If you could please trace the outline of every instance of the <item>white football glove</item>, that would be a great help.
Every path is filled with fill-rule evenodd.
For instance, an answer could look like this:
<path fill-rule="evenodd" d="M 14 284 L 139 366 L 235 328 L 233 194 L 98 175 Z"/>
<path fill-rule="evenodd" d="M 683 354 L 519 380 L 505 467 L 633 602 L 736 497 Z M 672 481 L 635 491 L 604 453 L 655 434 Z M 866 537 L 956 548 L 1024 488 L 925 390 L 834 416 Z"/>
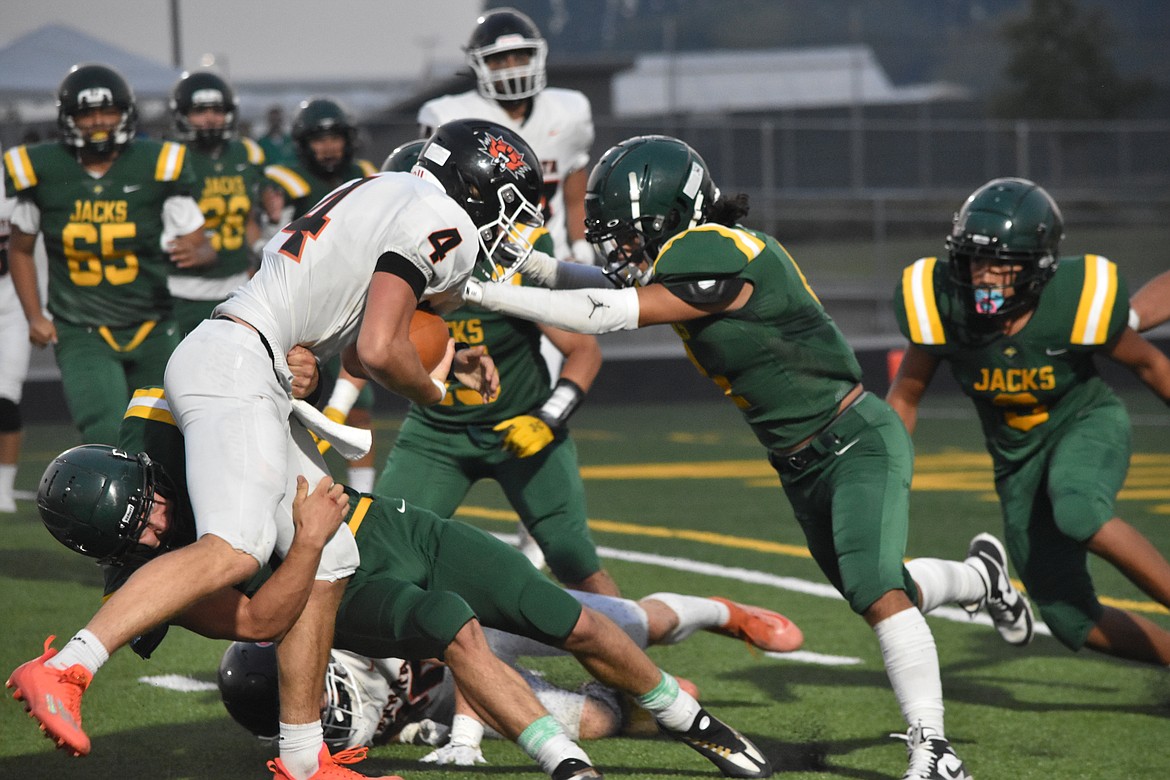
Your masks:
<path fill-rule="evenodd" d="M 419 760 L 424 763 L 436 763 L 442 765 L 451 764 L 461 766 L 470 766 L 487 763 L 479 746 L 452 743 L 448 744 L 438 748 Z"/>
<path fill-rule="evenodd" d="M 422 719 L 421 721 L 409 723 L 400 731 L 397 738 L 400 743 L 408 744 L 438 746 L 445 742 L 450 732 L 450 727 L 436 722 L 430 719 Z"/>

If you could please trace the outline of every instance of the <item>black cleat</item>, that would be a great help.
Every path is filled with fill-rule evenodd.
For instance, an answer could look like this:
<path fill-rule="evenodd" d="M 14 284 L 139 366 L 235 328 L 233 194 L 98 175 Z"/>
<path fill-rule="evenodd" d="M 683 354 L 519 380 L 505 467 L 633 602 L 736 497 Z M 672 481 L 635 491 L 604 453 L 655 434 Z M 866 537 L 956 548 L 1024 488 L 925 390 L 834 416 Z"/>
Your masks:
<path fill-rule="evenodd" d="M 603 780 L 604 776 L 592 766 L 584 761 L 574 758 L 567 758 L 560 762 L 551 776 L 552 780 Z"/>
<path fill-rule="evenodd" d="M 739 732 L 701 708 L 687 731 L 675 731 L 659 724 L 660 729 L 669 736 L 688 745 L 716 766 L 724 776 L 740 778 L 767 778 L 773 775 L 772 766 L 756 746 Z"/>

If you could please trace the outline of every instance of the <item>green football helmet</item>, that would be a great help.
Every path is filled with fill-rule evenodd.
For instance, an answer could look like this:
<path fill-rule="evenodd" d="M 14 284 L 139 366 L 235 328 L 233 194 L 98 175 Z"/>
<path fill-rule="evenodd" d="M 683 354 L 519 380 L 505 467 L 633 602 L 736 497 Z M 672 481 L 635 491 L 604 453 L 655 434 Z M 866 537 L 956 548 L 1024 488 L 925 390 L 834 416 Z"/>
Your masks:
<path fill-rule="evenodd" d="M 409 173 L 418 160 L 420 153 L 428 139 L 418 139 L 402 144 L 394 149 L 382 164 L 380 170 L 384 172 L 400 172 Z"/>
<path fill-rule="evenodd" d="M 146 526 L 160 481 L 160 470 L 144 452 L 134 455 L 107 445 L 82 445 L 63 452 L 50 463 L 39 482 L 37 505 L 42 521 L 51 534 L 65 546 L 86 556 L 98 558 L 100 563 L 121 564 L 134 554 L 156 554 L 137 544 Z"/>
<path fill-rule="evenodd" d="M 328 177 L 352 163 L 356 145 L 356 128 L 343 108 L 335 101 L 323 97 L 302 102 L 292 125 L 291 136 L 296 145 L 297 153 L 302 163 L 319 175 Z M 323 161 L 317 159 L 309 143 L 313 139 L 330 134 L 340 135 L 345 140 L 344 153 L 340 159 Z"/>
<path fill-rule="evenodd" d="M 606 273 L 620 285 L 648 284 L 653 274 L 653 264 L 664 244 L 674 236 L 705 221 L 709 207 L 719 197 L 705 161 L 693 148 L 678 139 L 660 135 L 648 135 L 629 139 L 608 150 L 593 169 L 588 180 L 585 197 L 586 237 L 605 258 Z M 648 270 L 642 272 L 639 267 L 644 260 L 650 263 Z"/>
<path fill-rule="evenodd" d="M 1059 245 L 1064 235 L 1062 216 L 1057 204 L 1045 190 L 1029 180 L 1018 178 L 1001 178 L 990 181 L 970 195 L 954 218 L 951 233 L 946 240 L 952 282 L 970 293 L 973 310 L 977 314 L 994 320 L 1029 309 L 1034 305 L 1043 287 L 1057 270 Z M 973 283 L 971 266 L 974 261 L 988 261 L 1021 267 L 1015 277 L 1001 287 L 978 286 Z"/>
<path fill-rule="evenodd" d="M 137 119 L 136 101 L 132 90 L 124 78 L 114 69 L 103 64 L 87 63 L 73 66 L 60 84 L 57 95 L 58 125 L 61 142 L 68 147 L 101 156 L 108 156 L 131 142 L 135 136 Z M 76 125 L 76 117 L 82 112 L 103 106 L 112 106 L 121 110 L 121 119 L 112 131 L 83 133 Z"/>
<path fill-rule="evenodd" d="M 205 148 L 215 149 L 237 135 L 238 101 L 231 87 L 224 78 L 210 71 L 184 72 L 173 88 L 169 105 L 178 139 Z M 195 108 L 221 108 L 225 112 L 223 128 L 211 128 L 195 129 L 190 123 L 188 115 Z"/>

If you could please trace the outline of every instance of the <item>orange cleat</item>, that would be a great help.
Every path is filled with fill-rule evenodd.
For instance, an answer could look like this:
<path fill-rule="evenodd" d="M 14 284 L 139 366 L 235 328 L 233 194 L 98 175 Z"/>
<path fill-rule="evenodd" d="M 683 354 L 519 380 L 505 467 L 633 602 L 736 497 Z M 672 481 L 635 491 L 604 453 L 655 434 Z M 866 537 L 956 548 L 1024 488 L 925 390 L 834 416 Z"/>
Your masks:
<path fill-rule="evenodd" d="M 768 652 L 789 652 L 799 649 L 803 642 L 803 634 L 797 625 L 779 613 L 759 607 L 741 604 L 721 597 L 710 597 L 714 600 L 727 606 L 730 612 L 730 619 L 724 626 L 713 630 L 719 633 L 742 639 L 755 647 Z"/>
<path fill-rule="evenodd" d="M 331 755 L 327 746 L 322 744 L 318 758 L 319 768 L 308 780 L 404 780 L 398 776 L 386 776 L 371 778 L 345 767 L 365 759 L 369 750 L 365 747 L 347 749 Z M 280 758 L 267 762 L 268 769 L 274 773 L 274 780 L 293 780 L 293 775 L 286 770 Z"/>
<path fill-rule="evenodd" d="M 26 711 L 40 723 L 41 730 L 60 748 L 68 750 L 75 756 L 86 756 L 91 750 L 90 740 L 81 728 L 81 697 L 94 676 L 82 666 L 76 664 L 64 670 L 47 667 L 44 662 L 57 654 L 57 650 L 50 647 L 56 636 L 49 636 L 45 641 L 43 655 L 18 667 L 7 680 L 6 687 L 14 689 L 13 698 L 24 702 Z"/>

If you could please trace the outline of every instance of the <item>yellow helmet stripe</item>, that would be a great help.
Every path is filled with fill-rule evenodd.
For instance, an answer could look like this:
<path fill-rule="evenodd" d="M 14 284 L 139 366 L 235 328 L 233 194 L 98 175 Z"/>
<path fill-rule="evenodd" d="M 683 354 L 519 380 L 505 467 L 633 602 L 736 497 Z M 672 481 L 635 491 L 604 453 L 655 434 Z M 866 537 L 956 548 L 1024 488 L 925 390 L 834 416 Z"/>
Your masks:
<path fill-rule="evenodd" d="M 942 345 L 946 343 L 945 335 L 938 311 L 933 280 L 937 260 L 936 256 L 920 259 L 903 270 L 902 289 L 903 301 L 909 328 L 911 341 L 916 344 Z"/>
<path fill-rule="evenodd" d="M 1086 255 L 1084 261 L 1085 275 L 1083 287 L 1070 341 L 1074 344 L 1092 345 L 1103 344 L 1107 338 L 1111 315 L 1116 298 L 1118 282 L 1116 265 L 1106 258 L 1096 255 Z"/>

